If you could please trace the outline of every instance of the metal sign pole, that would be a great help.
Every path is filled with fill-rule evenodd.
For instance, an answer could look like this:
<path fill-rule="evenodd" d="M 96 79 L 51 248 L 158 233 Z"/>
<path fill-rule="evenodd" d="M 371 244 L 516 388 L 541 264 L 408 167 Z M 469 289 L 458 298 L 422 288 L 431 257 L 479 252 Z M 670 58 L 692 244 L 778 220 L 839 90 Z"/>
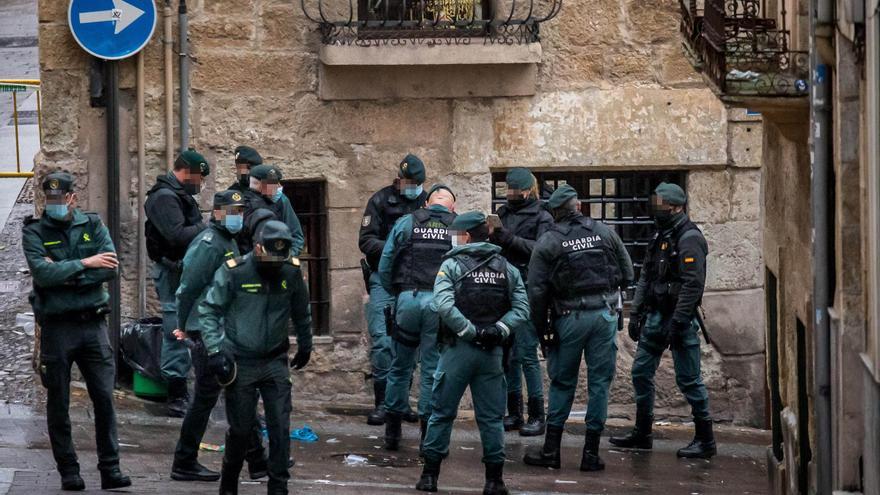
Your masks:
<path fill-rule="evenodd" d="M 119 192 L 119 87 L 118 61 L 109 59 L 105 64 L 107 83 L 106 117 L 107 131 L 107 189 L 108 193 L 107 208 L 108 229 L 113 243 L 118 253 L 120 249 L 119 236 L 120 225 Z M 121 323 L 121 302 L 120 283 L 122 268 L 121 263 L 118 276 L 109 283 L 111 312 L 110 313 L 110 338 L 114 353 L 118 357 Z"/>

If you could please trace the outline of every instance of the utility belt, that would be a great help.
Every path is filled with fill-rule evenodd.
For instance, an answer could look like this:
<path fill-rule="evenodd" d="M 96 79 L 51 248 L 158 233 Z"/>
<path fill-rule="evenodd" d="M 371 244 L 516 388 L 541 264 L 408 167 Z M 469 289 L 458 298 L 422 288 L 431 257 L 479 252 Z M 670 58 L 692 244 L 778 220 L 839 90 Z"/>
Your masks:
<path fill-rule="evenodd" d="M 257 365 L 272 361 L 286 355 L 290 347 L 289 342 L 285 341 L 286 342 L 276 347 L 265 353 L 255 353 L 241 350 L 234 347 L 231 348 L 231 352 L 234 357 L 235 361 L 244 364 L 253 365 Z"/>
<path fill-rule="evenodd" d="M 608 298 L 608 293 L 603 291 L 564 299 L 557 298 L 552 301 L 552 310 L 555 315 L 562 315 L 567 314 L 573 311 L 590 310 L 594 310 L 604 308 L 612 309 L 612 303 Z"/>
<path fill-rule="evenodd" d="M 386 305 L 383 309 L 386 329 L 386 333 L 389 337 L 405 346 L 414 348 L 419 346 L 420 342 L 420 335 L 408 331 L 400 327 L 396 322 L 396 315 L 394 307 L 390 305 Z"/>
<path fill-rule="evenodd" d="M 93 309 L 66 312 L 58 314 L 41 316 L 37 318 L 40 325 L 74 323 L 83 323 L 95 321 L 103 319 L 105 315 L 110 314 L 110 309 L 105 306 Z"/>
<path fill-rule="evenodd" d="M 676 282 L 659 282 L 655 281 L 650 283 L 645 300 L 646 305 L 659 312 L 665 317 L 670 316 L 674 313 L 678 300 L 681 284 Z"/>

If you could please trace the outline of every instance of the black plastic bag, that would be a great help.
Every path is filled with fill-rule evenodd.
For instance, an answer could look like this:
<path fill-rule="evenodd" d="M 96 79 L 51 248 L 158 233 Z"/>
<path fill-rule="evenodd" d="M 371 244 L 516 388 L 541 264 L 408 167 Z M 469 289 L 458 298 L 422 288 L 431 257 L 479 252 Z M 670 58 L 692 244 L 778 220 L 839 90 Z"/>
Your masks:
<path fill-rule="evenodd" d="M 162 380 L 160 367 L 163 333 L 162 318 L 155 317 L 141 319 L 123 326 L 121 338 L 121 350 L 124 361 L 134 370 L 145 376 L 158 381 Z"/>

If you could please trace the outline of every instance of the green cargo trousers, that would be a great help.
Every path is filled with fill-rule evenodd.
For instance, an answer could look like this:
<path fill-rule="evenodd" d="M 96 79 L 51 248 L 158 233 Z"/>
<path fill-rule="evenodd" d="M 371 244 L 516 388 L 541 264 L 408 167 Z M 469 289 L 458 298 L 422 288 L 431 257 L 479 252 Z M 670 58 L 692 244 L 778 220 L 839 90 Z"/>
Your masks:
<path fill-rule="evenodd" d="M 189 352 L 184 342 L 179 340 L 173 335 L 173 331 L 178 328 L 177 315 L 176 292 L 180 284 L 180 271 L 157 262 L 153 268 L 153 277 L 162 312 L 163 330 L 163 337 L 160 366 L 162 377 L 167 380 L 181 378 L 186 379 L 191 366 L 191 362 Z"/>
<path fill-rule="evenodd" d="M 431 391 L 433 387 L 433 377 L 439 357 L 437 346 L 437 337 L 439 322 L 439 317 L 433 306 L 433 292 L 424 290 L 420 291 L 407 290 L 399 294 L 396 304 L 396 321 L 399 332 L 403 332 L 407 339 L 411 339 L 418 344 L 411 346 L 403 343 L 398 339 L 391 339 L 392 360 L 387 379 L 387 386 L 385 404 L 386 410 L 393 413 L 404 414 L 408 409 L 408 400 L 412 374 L 417 361 L 420 360 L 420 388 L 418 404 L 418 415 L 426 420 L 431 414 Z"/>
<path fill-rule="evenodd" d="M 632 368 L 632 380 L 637 408 L 649 414 L 653 414 L 655 393 L 654 378 L 665 348 L 666 337 L 662 331 L 664 319 L 659 312 L 651 312 L 647 318 L 638 345 Z M 695 420 L 709 419 L 708 393 L 702 379 L 701 373 L 699 324 L 694 319 L 682 340 L 683 345 L 672 350 L 676 383 L 690 405 Z"/>
<path fill-rule="evenodd" d="M 432 413 L 428 423 L 424 446 L 425 458 L 442 459 L 448 455 L 453 423 L 457 415 L 459 404 L 466 388 L 470 387 L 483 449 L 482 461 L 488 464 L 505 462 L 503 420 L 506 390 L 502 359 L 503 349 L 499 346 L 488 352 L 470 343 L 459 340 L 455 345 L 443 347 L 435 373 L 432 397 Z"/>
<path fill-rule="evenodd" d="M 548 424 L 557 427 L 563 427 L 570 413 L 576 390 L 581 359 L 586 362 L 588 373 L 588 405 L 585 421 L 588 430 L 602 432 L 607 416 L 609 389 L 615 373 L 617 348 L 616 338 L 617 314 L 606 308 L 588 310 L 573 310 L 559 316 L 554 323 L 559 336 L 559 344 L 548 351 L 548 373 L 550 377 Z"/>

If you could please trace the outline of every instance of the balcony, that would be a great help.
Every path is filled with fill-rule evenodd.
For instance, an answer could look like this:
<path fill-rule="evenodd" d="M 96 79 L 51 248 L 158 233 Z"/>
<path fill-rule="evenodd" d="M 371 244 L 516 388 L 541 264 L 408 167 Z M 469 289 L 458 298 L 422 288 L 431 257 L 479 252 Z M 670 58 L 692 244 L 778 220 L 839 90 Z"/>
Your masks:
<path fill-rule="evenodd" d="M 786 23 L 787 12 L 782 1 L 782 9 L 768 16 L 767 2 L 761 0 L 680 0 L 682 18 L 680 27 L 686 51 L 694 67 L 702 71 L 719 95 L 728 102 L 749 102 L 769 98 L 802 98 L 808 94 L 809 68 L 808 52 L 791 50 L 791 33 Z"/>
<path fill-rule="evenodd" d="M 319 97 L 324 100 L 360 100 L 406 98 L 438 98 L 528 96 L 535 93 L 537 65 L 541 60 L 540 25 L 556 16 L 562 7 L 562 0 L 300 0 L 304 15 L 316 25 L 320 36 Z"/>

